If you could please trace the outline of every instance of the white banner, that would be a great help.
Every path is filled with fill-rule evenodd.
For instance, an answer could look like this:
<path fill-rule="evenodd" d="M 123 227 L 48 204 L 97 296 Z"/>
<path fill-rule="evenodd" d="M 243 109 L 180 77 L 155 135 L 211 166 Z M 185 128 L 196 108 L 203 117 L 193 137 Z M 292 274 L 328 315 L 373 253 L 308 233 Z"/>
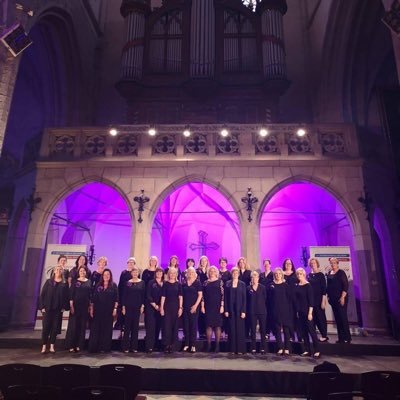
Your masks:
<path fill-rule="evenodd" d="M 67 267 L 70 271 L 75 265 L 75 263 L 78 257 L 83 254 L 86 254 L 87 250 L 87 245 L 67 244 L 47 244 L 46 255 L 42 273 L 41 284 L 40 289 L 42 288 L 46 280 L 50 277 L 52 269 L 58 264 L 58 257 L 61 255 L 65 255 L 67 258 Z M 42 329 L 42 315 L 40 311 L 38 311 L 35 325 L 35 329 Z M 69 312 L 64 312 L 63 316 L 62 329 L 66 329 L 68 320 Z"/>
<path fill-rule="evenodd" d="M 339 261 L 339 265 L 340 269 L 344 270 L 349 281 L 349 289 L 348 294 L 349 298 L 348 311 L 348 319 L 352 333 L 356 333 L 356 329 L 359 325 L 358 322 L 354 292 L 354 284 L 352 267 L 351 263 L 350 248 L 349 246 L 310 246 L 309 250 L 310 252 L 310 257 L 315 258 L 319 261 L 320 267 L 320 271 L 326 274 L 331 270 L 329 259 L 331 257 L 336 257 Z M 327 302 L 327 306 L 325 311 L 328 322 L 328 332 L 332 333 L 336 333 L 336 327 L 331 306 Z"/>

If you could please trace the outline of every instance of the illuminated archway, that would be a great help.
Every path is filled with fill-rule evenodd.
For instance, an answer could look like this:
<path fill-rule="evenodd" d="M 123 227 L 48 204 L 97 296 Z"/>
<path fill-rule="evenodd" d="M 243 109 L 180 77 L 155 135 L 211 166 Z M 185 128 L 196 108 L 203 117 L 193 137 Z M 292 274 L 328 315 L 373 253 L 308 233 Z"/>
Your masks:
<path fill-rule="evenodd" d="M 212 264 L 217 264 L 219 257 L 224 256 L 228 258 L 229 265 L 235 263 L 240 255 L 240 234 L 239 219 L 231 203 L 215 188 L 202 182 L 190 182 L 180 187 L 164 199 L 158 210 L 153 223 L 151 253 L 160 257 L 162 266 L 166 266 L 171 255 L 175 254 L 179 257 L 181 268 L 184 268 L 186 258 L 193 258 L 197 261 L 203 253 L 208 256 Z"/>

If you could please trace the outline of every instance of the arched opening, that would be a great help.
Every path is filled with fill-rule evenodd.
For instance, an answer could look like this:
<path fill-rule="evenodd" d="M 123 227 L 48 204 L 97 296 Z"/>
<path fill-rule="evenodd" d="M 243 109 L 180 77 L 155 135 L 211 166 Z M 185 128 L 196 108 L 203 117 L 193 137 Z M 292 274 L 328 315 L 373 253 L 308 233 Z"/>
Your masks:
<path fill-rule="evenodd" d="M 224 256 L 228 258 L 229 265 L 235 263 L 240 255 L 240 230 L 238 216 L 231 204 L 222 193 L 211 186 L 201 182 L 190 182 L 177 189 L 164 200 L 159 208 L 153 223 L 151 252 L 159 257 L 163 266 L 167 265 L 171 255 L 178 255 L 181 267 L 184 268 L 186 258 L 193 258 L 197 262 L 201 255 L 207 255 L 211 263 L 217 265 L 219 257 Z"/>
<path fill-rule="evenodd" d="M 274 265 L 280 265 L 285 258 L 291 258 L 297 266 L 307 261 L 307 256 L 304 251 L 304 247 L 315 246 L 336 246 L 347 245 L 352 246 L 352 231 L 348 217 L 342 205 L 327 191 L 321 187 L 308 182 L 297 182 L 286 186 L 273 195 L 266 205 L 262 213 L 260 224 L 260 244 L 262 259 L 269 257 Z"/>
<path fill-rule="evenodd" d="M 87 184 L 70 194 L 58 204 L 51 218 L 47 235 L 47 244 L 85 244 L 89 250 L 90 245 L 94 245 L 95 259 L 105 255 L 108 259 L 108 264 L 117 280 L 120 273 L 126 267 L 126 259 L 131 255 L 132 235 L 132 221 L 129 208 L 125 200 L 117 190 L 103 183 L 94 182 Z M 94 263 L 92 269 L 96 268 Z"/>

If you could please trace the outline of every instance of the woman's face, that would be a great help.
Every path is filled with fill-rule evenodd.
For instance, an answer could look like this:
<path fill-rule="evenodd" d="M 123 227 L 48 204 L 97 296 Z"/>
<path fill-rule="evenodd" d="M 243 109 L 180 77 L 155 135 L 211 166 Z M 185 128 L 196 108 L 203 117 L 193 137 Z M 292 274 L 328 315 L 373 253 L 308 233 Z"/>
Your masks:
<path fill-rule="evenodd" d="M 220 268 L 223 270 L 225 270 L 227 266 L 227 262 L 225 260 L 221 260 L 220 263 Z"/>
<path fill-rule="evenodd" d="M 62 277 L 63 269 L 61 266 L 57 266 L 56 268 L 55 266 L 54 272 L 54 276 L 58 279 Z"/>
<path fill-rule="evenodd" d="M 177 278 L 177 272 L 174 270 L 170 269 L 168 275 L 169 279 L 172 280 L 176 280 Z"/>
<path fill-rule="evenodd" d="M 288 272 L 292 271 L 293 267 L 292 261 L 290 260 L 286 260 L 285 263 L 285 271 L 289 271 Z"/>
<path fill-rule="evenodd" d="M 310 261 L 310 266 L 311 268 L 314 273 L 318 271 L 318 265 L 316 260 L 314 259 Z"/>
<path fill-rule="evenodd" d="M 139 275 L 139 271 L 137 267 L 133 266 L 132 271 L 131 269 L 131 274 L 132 278 L 137 279 Z"/>
<path fill-rule="evenodd" d="M 244 269 L 245 268 L 245 264 L 244 259 L 240 259 L 238 263 L 238 265 L 240 269 Z"/>
<path fill-rule="evenodd" d="M 163 271 L 157 271 L 155 274 L 155 278 L 160 280 L 161 278 L 162 280 L 163 275 Z"/>
<path fill-rule="evenodd" d="M 150 267 L 155 268 L 157 265 L 157 260 L 153 258 L 151 258 L 149 262 Z"/>
<path fill-rule="evenodd" d="M 109 271 L 105 271 L 103 274 L 103 281 L 108 282 L 110 281 L 111 277 L 111 275 Z"/>
<path fill-rule="evenodd" d="M 177 265 L 177 259 L 176 257 L 172 257 L 170 260 L 170 266 L 174 266 L 173 267 Z"/>
<path fill-rule="evenodd" d="M 300 270 L 298 270 L 297 272 L 296 270 L 296 275 L 299 281 L 304 281 L 306 277 L 305 276 L 304 272 Z"/>
<path fill-rule="evenodd" d="M 336 260 L 330 260 L 329 262 L 330 262 L 331 267 L 335 272 L 339 267 L 339 262 Z"/>
<path fill-rule="evenodd" d="M 239 271 L 235 269 L 235 270 L 232 271 L 232 278 L 234 279 L 238 279 L 239 275 Z"/>
<path fill-rule="evenodd" d="M 106 260 L 104 259 L 100 259 L 98 262 L 98 267 L 99 271 L 103 271 L 107 264 Z"/>
<path fill-rule="evenodd" d="M 203 257 L 200 260 L 200 265 L 202 268 L 206 268 L 208 263 L 208 262 L 207 258 Z"/>
<path fill-rule="evenodd" d="M 283 281 L 283 276 L 281 272 L 279 270 L 278 272 L 274 272 L 274 277 L 275 281 L 279 282 Z"/>
<path fill-rule="evenodd" d="M 129 260 L 127 263 L 127 270 L 130 271 L 128 270 L 132 271 L 132 269 L 135 265 L 135 262 L 133 260 Z"/>
<path fill-rule="evenodd" d="M 85 265 L 85 258 L 84 256 L 80 256 L 78 259 L 78 266 L 81 266 Z"/>
<path fill-rule="evenodd" d="M 265 260 L 264 263 L 264 267 L 265 271 L 270 271 L 271 267 L 270 261 L 269 260 Z"/>
<path fill-rule="evenodd" d="M 86 276 L 86 272 L 85 268 L 80 268 L 79 271 L 79 278 L 85 278 Z"/>
<path fill-rule="evenodd" d="M 189 260 L 187 263 L 187 268 L 194 267 L 195 264 L 193 260 Z"/>
<path fill-rule="evenodd" d="M 64 257 L 63 257 L 58 261 L 60 262 L 58 262 L 61 267 L 62 265 L 62 268 L 65 268 L 67 263 L 67 259 Z"/>
<path fill-rule="evenodd" d="M 211 278 L 215 279 L 218 275 L 217 276 L 217 272 L 213 267 L 211 270 L 210 268 L 209 274 L 210 278 Z"/>
<path fill-rule="evenodd" d="M 192 270 L 190 270 L 187 272 L 187 276 L 189 280 L 194 280 L 196 276 L 194 271 Z"/>
<path fill-rule="evenodd" d="M 253 275 L 251 278 L 252 284 L 258 284 L 259 280 L 259 276 L 257 275 Z"/>

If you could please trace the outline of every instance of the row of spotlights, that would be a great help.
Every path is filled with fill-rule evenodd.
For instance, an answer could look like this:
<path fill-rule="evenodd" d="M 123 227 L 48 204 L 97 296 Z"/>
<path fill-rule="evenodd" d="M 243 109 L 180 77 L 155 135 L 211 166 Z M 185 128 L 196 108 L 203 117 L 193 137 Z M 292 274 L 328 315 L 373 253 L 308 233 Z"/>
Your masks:
<path fill-rule="evenodd" d="M 269 131 L 265 128 L 261 128 L 259 132 L 260 137 L 265 137 L 269 135 Z M 301 137 L 305 136 L 307 132 L 306 131 L 306 130 L 301 128 L 297 130 L 297 136 Z M 219 132 L 222 137 L 226 137 L 230 134 L 229 133 L 228 129 L 224 128 Z M 147 133 L 151 136 L 156 136 L 157 132 L 155 128 L 150 128 Z M 118 132 L 115 128 L 111 128 L 109 132 L 111 136 L 115 136 L 119 133 Z M 188 128 L 183 131 L 183 135 L 186 137 L 190 137 L 191 136 L 191 132 Z"/>

